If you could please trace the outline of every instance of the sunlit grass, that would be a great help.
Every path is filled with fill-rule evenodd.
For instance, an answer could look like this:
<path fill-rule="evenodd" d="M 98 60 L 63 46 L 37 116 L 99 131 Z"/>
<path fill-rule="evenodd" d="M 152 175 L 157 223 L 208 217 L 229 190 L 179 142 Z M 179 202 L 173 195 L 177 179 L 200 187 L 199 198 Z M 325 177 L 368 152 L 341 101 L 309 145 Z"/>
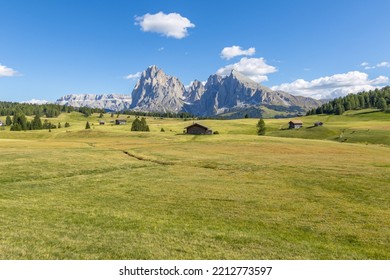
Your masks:
<path fill-rule="evenodd" d="M 105 114 L 106 126 L 98 126 L 98 115 L 87 118 L 76 113 L 62 115 L 54 121 L 70 122 L 71 127 L 46 131 L 18 132 L 0 131 L 0 259 L 389 259 L 390 253 L 390 149 L 387 145 L 366 145 L 368 134 L 362 144 L 334 141 L 328 130 L 338 132 L 344 128 L 344 135 L 363 133 L 363 127 L 371 122 L 383 135 L 376 136 L 379 140 L 386 136 L 387 115 L 365 121 L 366 115 L 305 117 L 304 124 L 325 119 L 325 126 L 314 132 L 323 140 L 264 136 L 256 136 L 256 119 L 247 119 L 226 121 L 206 120 L 200 122 L 221 133 L 219 135 L 203 136 L 181 135 L 183 128 L 193 122 L 174 119 L 147 118 L 152 132 L 130 132 L 130 123 L 122 126 L 110 126 L 110 114 Z M 302 132 L 279 130 L 288 120 L 266 120 L 269 129 L 268 134 Z M 84 130 L 86 120 L 94 124 L 90 130 Z M 166 132 L 160 132 L 162 126 Z"/>

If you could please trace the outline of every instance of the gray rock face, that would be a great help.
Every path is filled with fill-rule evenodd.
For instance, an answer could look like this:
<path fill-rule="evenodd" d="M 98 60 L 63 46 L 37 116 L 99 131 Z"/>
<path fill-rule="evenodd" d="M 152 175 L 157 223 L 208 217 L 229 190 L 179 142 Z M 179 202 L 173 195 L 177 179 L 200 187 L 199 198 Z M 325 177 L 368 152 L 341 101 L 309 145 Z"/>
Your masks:
<path fill-rule="evenodd" d="M 94 94 L 70 94 L 62 97 L 58 99 L 55 103 L 61 105 L 66 105 L 76 107 L 85 107 L 105 109 L 111 111 L 120 111 L 125 110 L 130 108 L 131 102 L 131 96 L 127 95 L 119 94 L 102 94 L 98 95 Z"/>
<path fill-rule="evenodd" d="M 189 103 L 192 103 L 201 99 L 202 96 L 205 91 L 205 88 L 201 81 L 195 80 L 194 80 L 189 88 L 187 88 L 185 93 L 184 94 L 185 101 Z"/>
<path fill-rule="evenodd" d="M 117 111 L 129 109 L 137 111 L 154 112 L 188 112 L 198 116 L 214 116 L 230 112 L 238 112 L 250 109 L 254 109 L 258 110 L 260 106 L 269 107 L 276 111 L 298 111 L 303 112 L 309 109 L 320 106 L 322 102 L 315 99 L 292 95 L 282 91 L 274 91 L 257 83 L 238 72 L 233 70 L 229 76 L 210 75 L 205 85 L 196 79 L 187 90 L 177 77 L 167 75 L 160 69 L 155 66 L 150 66 L 142 73 L 141 77 L 134 88 L 131 97 L 126 95 L 107 94 L 103 95 L 67 95 L 57 100 L 56 104 L 65 104 L 76 107 L 84 106 L 108 109 L 112 111 Z"/>
<path fill-rule="evenodd" d="M 152 112 L 177 112 L 181 111 L 184 103 L 185 86 L 175 77 L 169 76 L 155 66 L 151 66 L 143 72 L 132 93 L 132 102 L 130 108 L 134 110 Z"/>
<path fill-rule="evenodd" d="M 200 100 L 194 102 L 192 110 L 193 113 L 200 116 L 211 116 L 221 114 L 232 110 L 236 111 L 242 108 L 246 108 L 254 106 L 266 105 L 287 107 L 296 106 L 305 110 L 316 107 L 322 104 L 321 102 L 311 98 L 296 96 L 291 95 L 285 92 L 279 91 L 274 91 L 255 82 L 236 71 L 233 70 L 229 76 L 223 77 L 216 75 L 211 75 L 205 86 L 205 91 Z"/>

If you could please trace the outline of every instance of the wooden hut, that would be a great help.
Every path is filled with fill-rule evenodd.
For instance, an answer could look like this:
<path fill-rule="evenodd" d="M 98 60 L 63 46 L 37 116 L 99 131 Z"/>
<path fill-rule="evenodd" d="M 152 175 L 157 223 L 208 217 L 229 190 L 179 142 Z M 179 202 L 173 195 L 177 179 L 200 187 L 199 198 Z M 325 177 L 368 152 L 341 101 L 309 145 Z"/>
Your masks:
<path fill-rule="evenodd" d="M 201 135 L 208 135 L 212 134 L 212 130 L 205 126 L 201 125 L 197 123 L 195 123 L 185 128 L 186 134 Z"/>

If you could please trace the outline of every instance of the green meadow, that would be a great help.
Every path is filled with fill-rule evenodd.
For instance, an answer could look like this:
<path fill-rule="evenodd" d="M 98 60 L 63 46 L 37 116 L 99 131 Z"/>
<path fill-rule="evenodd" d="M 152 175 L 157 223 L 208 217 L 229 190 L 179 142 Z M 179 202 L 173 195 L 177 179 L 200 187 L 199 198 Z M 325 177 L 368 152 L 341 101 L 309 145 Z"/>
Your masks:
<path fill-rule="evenodd" d="M 220 134 L 203 136 L 183 135 L 183 131 L 193 120 L 146 118 L 151 132 L 131 132 L 130 128 L 135 116 L 118 116 L 128 120 L 127 125 L 112 125 L 110 114 L 104 115 L 105 125 L 98 125 L 98 114 L 87 118 L 78 113 L 63 114 L 51 121 L 55 124 L 61 122 L 63 128 L 51 130 L 12 132 L 7 127 L 0 131 L 0 259 L 390 259 L 390 114 L 376 111 L 350 111 L 341 116 L 327 115 L 301 117 L 305 127 L 295 130 L 287 130 L 289 119 L 266 119 L 267 136 L 256 136 L 256 119 L 222 120 L 197 120 Z M 323 127 L 313 127 L 315 121 L 323 121 Z M 84 129 L 87 119 L 91 124 L 91 130 Z M 69 122 L 71 126 L 64 129 L 64 122 Z"/>

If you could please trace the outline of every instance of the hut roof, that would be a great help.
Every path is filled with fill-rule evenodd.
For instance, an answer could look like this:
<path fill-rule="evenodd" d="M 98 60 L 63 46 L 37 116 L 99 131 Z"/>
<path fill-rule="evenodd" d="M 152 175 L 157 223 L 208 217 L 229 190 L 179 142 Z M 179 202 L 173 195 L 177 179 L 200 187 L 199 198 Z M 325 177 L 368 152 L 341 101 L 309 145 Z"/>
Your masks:
<path fill-rule="evenodd" d="M 290 123 L 297 124 L 302 124 L 304 123 L 300 120 L 291 120 Z"/>
<path fill-rule="evenodd" d="M 186 129 L 196 126 L 203 128 L 207 130 L 210 129 L 208 127 L 198 124 L 199 123 L 195 123 L 191 125 L 186 127 Z"/>

